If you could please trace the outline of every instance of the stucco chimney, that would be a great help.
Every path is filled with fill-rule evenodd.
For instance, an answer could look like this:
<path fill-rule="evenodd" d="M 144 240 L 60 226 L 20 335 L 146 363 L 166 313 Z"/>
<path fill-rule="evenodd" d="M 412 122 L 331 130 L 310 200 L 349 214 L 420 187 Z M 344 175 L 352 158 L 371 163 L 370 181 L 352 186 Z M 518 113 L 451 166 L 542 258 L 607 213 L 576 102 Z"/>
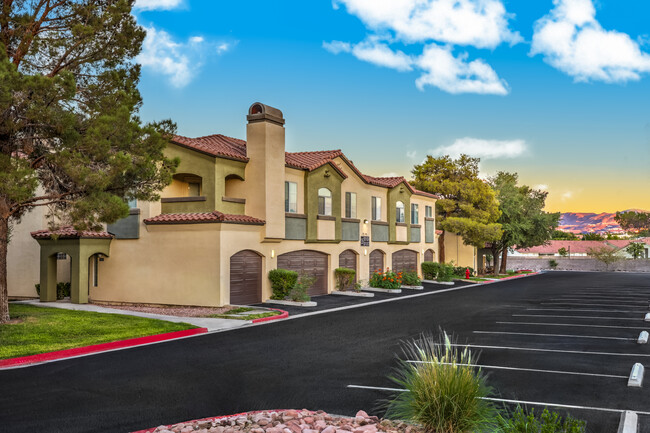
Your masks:
<path fill-rule="evenodd" d="M 247 155 L 249 159 L 246 168 L 246 180 L 250 193 L 246 202 L 247 214 L 266 221 L 264 239 L 270 241 L 285 239 L 284 209 L 285 153 L 285 134 L 283 114 L 280 110 L 260 103 L 253 103 L 248 111 L 247 120 Z"/>

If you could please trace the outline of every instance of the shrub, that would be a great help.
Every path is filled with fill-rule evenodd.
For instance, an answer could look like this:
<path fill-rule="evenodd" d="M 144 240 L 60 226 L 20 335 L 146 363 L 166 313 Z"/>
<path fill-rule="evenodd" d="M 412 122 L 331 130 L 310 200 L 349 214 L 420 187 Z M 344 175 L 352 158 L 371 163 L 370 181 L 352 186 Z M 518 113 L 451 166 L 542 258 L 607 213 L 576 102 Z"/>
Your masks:
<path fill-rule="evenodd" d="M 418 286 L 421 284 L 421 280 L 416 272 L 411 271 L 407 271 L 402 273 L 402 283 L 403 285 L 412 286 Z"/>
<path fill-rule="evenodd" d="M 429 280 L 433 280 L 438 277 L 437 276 L 439 267 L 439 263 L 435 262 L 423 262 L 421 266 L 422 274 L 423 274 L 423 278 Z"/>
<path fill-rule="evenodd" d="M 398 392 L 393 395 L 387 406 L 386 417 L 413 422 L 422 425 L 426 431 L 450 433 L 481 432 L 494 432 L 498 422 L 498 412 L 493 404 L 485 398 L 491 394 L 492 390 L 486 383 L 486 379 L 480 369 L 474 369 L 477 359 L 468 348 L 453 344 L 447 333 L 442 333 L 440 341 L 436 341 L 433 337 L 424 335 L 404 345 L 403 352 L 405 359 L 400 361 L 393 376 L 388 377 L 408 392 Z"/>
<path fill-rule="evenodd" d="M 586 422 L 573 418 L 569 415 L 563 420 L 557 412 L 549 412 L 546 407 L 538 419 L 535 415 L 533 408 L 529 414 L 525 413 L 519 405 L 509 419 L 500 418 L 499 423 L 503 433 L 584 433 L 586 430 Z"/>
<path fill-rule="evenodd" d="M 355 287 L 354 286 L 356 271 L 352 269 L 346 268 L 336 268 L 334 272 L 335 273 L 336 285 L 338 290 L 345 291 Z"/>
<path fill-rule="evenodd" d="M 286 298 L 297 283 L 298 277 L 298 272 L 282 269 L 270 270 L 268 275 L 272 288 L 272 294 L 271 299 L 278 300 L 282 300 Z"/>
<path fill-rule="evenodd" d="M 70 297 L 71 295 L 71 283 L 69 282 L 58 282 L 57 285 L 57 300 L 61 300 L 65 298 L 66 297 Z M 40 283 L 38 283 L 34 285 L 38 295 L 39 297 L 40 295 Z"/>
<path fill-rule="evenodd" d="M 470 276 L 473 276 L 475 271 L 472 267 L 459 266 L 455 266 L 457 267 L 454 267 L 453 275 L 460 278 L 465 278 L 467 268 L 468 269 L 470 270 Z"/>
<path fill-rule="evenodd" d="M 549 261 L 549 265 L 551 269 L 556 269 L 558 265 L 558 262 L 554 259 L 550 259 Z"/>
<path fill-rule="evenodd" d="M 300 274 L 296 282 L 292 288 L 289 295 L 292 301 L 299 302 L 307 302 L 311 299 L 307 292 L 313 285 L 317 278 L 315 277 L 304 274 Z"/>
<path fill-rule="evenodd" d="M 386 272 L 379 271 L 375 271 L 369 280 L 369 284 L 371 287 L 387 289 L 399 289 L 402 284 L 402 273 L 400 272 L 396 273 L 388 268 L 387 267 Z"/>
<path fill-rule="evenodd" d="M 443 282 L 447 282 L 452 280 L 454 275 L 454 268 L 452 265 L 444 264 L 440 264 L 438 271 L 437 277 L 437 281 Z"/>

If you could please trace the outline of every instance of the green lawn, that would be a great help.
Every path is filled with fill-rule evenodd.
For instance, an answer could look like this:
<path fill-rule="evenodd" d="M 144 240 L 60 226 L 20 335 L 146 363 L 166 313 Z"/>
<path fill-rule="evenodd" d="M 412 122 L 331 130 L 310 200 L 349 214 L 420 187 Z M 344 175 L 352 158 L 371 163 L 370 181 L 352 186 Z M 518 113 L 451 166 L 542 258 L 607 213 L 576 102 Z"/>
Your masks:
<path fill-rule="evenodd" d="M 184 323 L 176 323 L 116 314 L 109 314 L 40 307 L 28 305 L 10 304 L 10 315 L 12 319 L 22 319 L 21 323 L 0 325 L 0 359 L 32 355 L 47 352 L 158 334 L 195 328 L 195 326 Z"/>

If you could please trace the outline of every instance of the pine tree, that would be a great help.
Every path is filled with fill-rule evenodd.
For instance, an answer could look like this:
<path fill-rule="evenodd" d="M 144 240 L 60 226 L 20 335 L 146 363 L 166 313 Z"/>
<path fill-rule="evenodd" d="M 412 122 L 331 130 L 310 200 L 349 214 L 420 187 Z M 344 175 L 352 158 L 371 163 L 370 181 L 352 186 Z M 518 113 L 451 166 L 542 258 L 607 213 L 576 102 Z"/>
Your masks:
<path fill-rule="evenodd" d="M 3 0 L 0 14 L 0 324 L 8 321 L 7 255 L 10 227 L 35 206 L 48 206 L 56 224 L 72 224 L 78 229 L 95 230 L 128 214 L 127 199 L 156 200 L 160 190 L 169 183 L 178 161 L 166 159 L 162 152 L 176 126 L 170 121 L 143 125 L 137 114 L 142 102 L 137 87 L 141 69 L 133 60 L 141 49 L 145 33 L 131 14 L 134 0 Z"/>

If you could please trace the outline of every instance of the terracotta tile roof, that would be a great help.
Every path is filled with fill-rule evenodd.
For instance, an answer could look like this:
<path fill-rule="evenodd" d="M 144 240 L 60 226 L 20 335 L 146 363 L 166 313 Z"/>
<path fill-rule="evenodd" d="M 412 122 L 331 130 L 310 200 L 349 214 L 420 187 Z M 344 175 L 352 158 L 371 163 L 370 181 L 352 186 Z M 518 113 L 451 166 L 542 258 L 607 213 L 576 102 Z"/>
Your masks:
<path fill-rule="evenodd" d="M 328 163 L 344 178 L 348 178 L 333 160 L 338 157 L 345 161 L 360 178 L 369 184 L 387 188 L 393 188 L 403 182 L 412 193 L 433 198 L 438 198 L 436 195 L 416 190 L 408 183 L 404 177 L 375 177 L 362 174 L 345 156 L 339 148 L 335 150 L 300 152 L 285 152 L 285 158 L 286 166 L 303 170 L 312 171 Z M 212 156 L 228 158 L 247 162 L 249 158 L 247 156 L 246 141 L 218 134 L 203 137 L 191 138 L 176 135 L 172 137 L 172 142 L 177 144 Z"/>
<path fill-rule="evenodd" d="M 425 196 L 427 197 L 439 199 L 440 197 L 440 196 L 435 194 L 419 190 L 415 189 L 415 190 L 414 194 L 417 195 Z"/>
<path fill-rule="evenodd" d="M 145 224 L 180 224 L 203 223 L 223 223 L 244 224 L 261 225 L 265 224 L 265 221 L 250 216 L 242 215 L 224 214 L 217 211 L 201 213 L 189 213 L 163 214 L 143 220 Z"/>
<path fill-rule="evenodd" d="M 112 239 L 113 235 L 107 232 L 81 231 L 76 230 L 71 226 L 65 226 L 55 230 L 40 230 L 29 233 L 35 239 L 49 239 L 53 237 L 61 239 Z"/>
<path fill-rule="evenodd" d="M 338 150 L 304 152 L 285 152 L 286 165 L 292 167 L 310 171 L 314 170 L 327 163 L 332 162 L 333 159 L 342 155 L 342 152 L 339 148 Z"/>
<path fill-rule="evenodd" d="M 190 138 L 177 135 L 172 137 L 172 142 L 185 147 L 193 149 L 212 156 L 223 157 L 243 161 L 248 161 L 245 141 L 219 134 L 195 138 Z"/>

